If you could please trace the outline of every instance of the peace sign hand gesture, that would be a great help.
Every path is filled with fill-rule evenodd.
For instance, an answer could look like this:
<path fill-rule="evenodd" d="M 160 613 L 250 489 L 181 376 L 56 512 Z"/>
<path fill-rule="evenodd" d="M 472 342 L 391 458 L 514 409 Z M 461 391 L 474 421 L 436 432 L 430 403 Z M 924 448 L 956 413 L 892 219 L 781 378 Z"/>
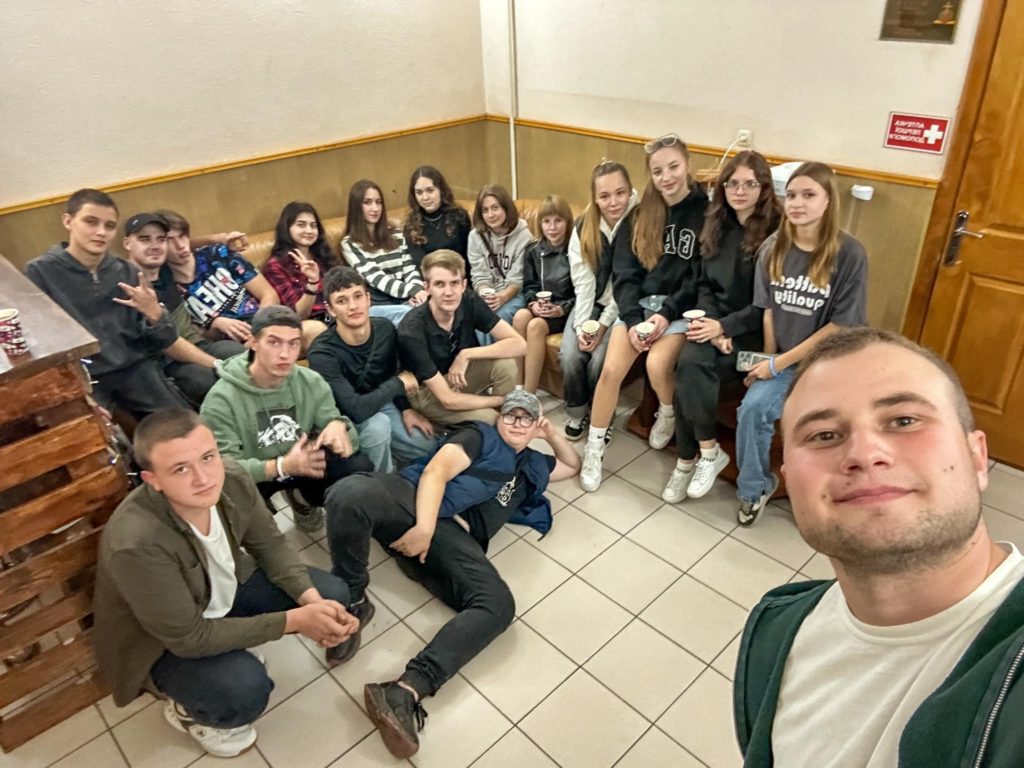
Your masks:
<path fill-rule="evenodd" d="M 320 270 L 319 265 L 313 258 L 306 258 L 296 249 L 292 249 L 288 253 L 295 263 L 309 284 L 318 283 L 320 279 Z"/>

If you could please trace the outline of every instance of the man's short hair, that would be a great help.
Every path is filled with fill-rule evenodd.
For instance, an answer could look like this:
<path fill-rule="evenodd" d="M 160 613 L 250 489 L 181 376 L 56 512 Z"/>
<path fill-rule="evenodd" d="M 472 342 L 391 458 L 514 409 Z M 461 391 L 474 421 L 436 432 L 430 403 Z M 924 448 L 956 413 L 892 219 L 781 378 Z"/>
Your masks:
<path fill-rule="evenodd" d="M 975 423 L 968 399 L 958 376 L 950 364 L 934 352 L 894 332 L 870 327 L 856 327 L 843 329 L 826 337 L 801 361 L 787 392 L 787 400 L 797 384 L 810 368 L 821 362 L 846 356 L 860 351 L 873 344 L 887 344 L 907 350 L 923 358 L 935 366 L 947 379 L 952 389 L 954 407 L 959 421 L 965 433 L 975 430 Z"/>
<path fill-rule="evenodd" d="M 170 230 L 178 231 L 186 236 L 190 236 L 190 226 L 188 220 L 180 214 L 174 211 L 167 209 L 160 209 L 154 212 L 154 213 L 162 217 L 167 223 Z"/>
<path fill-rule="evenodd" d="M 152 470 L 151 457 L 153 449 L 158 445 L 171 440 L 183 438 L 198 427 L 207 425 L 198 413 L 182 408 L 157 410 L 140 421 L 134 433 L 133 448 L 136 463 L 144 470 Z"/>
<path fill-rule="evenodd" d="M 366 280 L 355 268 L 348 266 L 336 266 L 328 270 L 323 280 L 323 293 L 329 302 L 334 292 L 356 286 L 360 286 L 369 291 L 369 286 Z"/>
<path fill-rule="evenodd" d="M 89 204 L 112 208 L 119 214 L 118 207 L 112 198 L 106 193 L 100 190 L 88 188 L 84 188 L 77 191 L 70 196 L 67 202 L 66 211 L 70 216 L 74 217 L 84 205 Z"/>
<path fill-rule="evenodd" d="M 425 278 L 430 270 L 435 267 L 442 267 L 457 275 L 464 277 L 466 272 L 464 259 L 460 254 L 455 251 L 447 249 L 438 249 L 426 255 L 421 263 L 421 271 Z"/>

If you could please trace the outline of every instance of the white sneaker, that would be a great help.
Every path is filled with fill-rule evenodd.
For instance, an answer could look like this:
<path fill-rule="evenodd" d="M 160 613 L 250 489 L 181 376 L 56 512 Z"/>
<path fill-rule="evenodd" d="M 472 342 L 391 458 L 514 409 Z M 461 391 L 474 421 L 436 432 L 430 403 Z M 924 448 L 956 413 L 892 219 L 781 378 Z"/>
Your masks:
<path fill-rule="evenodd" d="M 714 457 L 707 458 L 703 456 L 696 462 L 696 469 L 687 491 L 688 496 L 695 499 L 703 496 L 710 490 L 719 474 L 730 462 L 728 454 L 719 446 Z"/>
<path fill-rule="evenodd" d="M 233 728 L 220 729 L 195 723 L 175 701 L 169 699 L 165 702 L 164 713 L 165 719 L 174 728 L 193 737 L 205 751 L 215 756 L 226 758 L 234 757 L 249 749 L 255 744 L 257 737 L 256 731 L 251 724 Z"/>
<path fill-rule="evenodd" d="M 674 436 L 675 432 L 675 415 L 666 415 L 659 411 L 649 434 L 649 443 L 650 447 L 656 450 L 661 450 L 667 446 Z"/>
<path fill-rule="evenodd" d="M 582 468 L 580 474 L 580 485 L 583 490 L 590 492 L 598 490 L 602 481 L 602 464 L 605 447 L 605 443 L 595 443 L 588 439 L 584 450 Z"/>
<path fill-rule="evenodd" d="M 695 471 L 695 463 L 691 463 L 689 467 L 685 469 L 676 464 L 670 477 L 662 493 L 661 498 L 668 503 L 678 503 L 684 500 L 687 496 L 687 490 Z"/>

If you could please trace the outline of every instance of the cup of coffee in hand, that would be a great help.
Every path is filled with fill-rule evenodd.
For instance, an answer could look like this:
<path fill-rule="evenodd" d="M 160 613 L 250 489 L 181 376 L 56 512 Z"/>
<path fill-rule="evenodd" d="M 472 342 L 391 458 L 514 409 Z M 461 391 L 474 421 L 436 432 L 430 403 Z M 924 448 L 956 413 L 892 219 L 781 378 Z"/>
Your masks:
<path fill-rule="evenodd" d="M 600 323 L 596 320 L 586 320 L 581 326 L 581 330 L 587 342 L 593 342 L 597 337 L 600 330 Z"/>
<path fill-rule="evenodd" d="M 646 341 L 656 328 L 653 322 L 645 321 L 636 325 L 637 336 L 642 341 Z"/>
<path fill-rule="evenodd" d="M 496 293 L 496 289 L 486 286 L 480 289 L 479 293 L 482 298 L 487 299 L 493 297 Z"/>
<path fill-rule="evenodd" d="M 539 304 L 545 308 L 549 306 L 552 295 L 552 291 L 540 291 L 536 293 L 536 299 Z"/>
<path fill-rule="evenodd" d="M 696 309 L 692 309 L 684 312 L 682 316 L 686 322 L 687 330 L 693 322 L 701 320 L 706 316 L 706 312 L 704 310 Z"/>

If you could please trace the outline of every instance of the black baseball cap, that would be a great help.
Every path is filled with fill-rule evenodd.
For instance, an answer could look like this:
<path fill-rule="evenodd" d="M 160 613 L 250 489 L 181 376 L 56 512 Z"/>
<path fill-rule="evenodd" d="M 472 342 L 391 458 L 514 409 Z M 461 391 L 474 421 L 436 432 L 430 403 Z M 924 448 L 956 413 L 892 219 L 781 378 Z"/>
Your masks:
<path fill-rule="evenodd" d="M 155 213 L 142 212 L 128 218 L 125 224 L 124 234 L 127 236 L 134 234 L 149 224 L 156 224 L 162 228 L 166 232 L 170 232 L 170 225 L 163 216 Z"/>
<path fill-rule="evenodd" d="M 263 329 L 274 326 L 282 326 L 302 330 L 302 322 L 294 310 L 289 307 L 281 305 L 272 305 L 258 309 L 251 322 L 251 330 L 254 337 Z"/>

